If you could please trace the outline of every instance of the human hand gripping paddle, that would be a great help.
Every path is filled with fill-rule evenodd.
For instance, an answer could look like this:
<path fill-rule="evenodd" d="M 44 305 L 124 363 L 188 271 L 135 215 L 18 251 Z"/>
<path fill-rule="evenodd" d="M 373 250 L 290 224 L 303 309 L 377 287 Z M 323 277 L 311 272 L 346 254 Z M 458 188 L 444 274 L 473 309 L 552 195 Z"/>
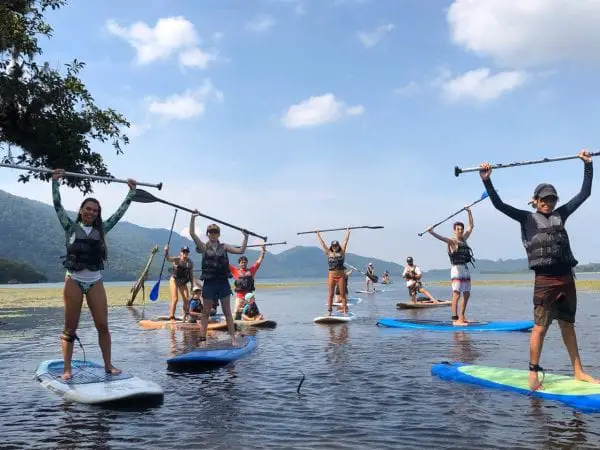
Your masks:
<path fill-rule="evenodd" d="M 149 297 L 151 301 L 155 301 L 158 299 L 160 284 L 166 260 L 168 247 L 169 247 L 172 234 L 176 217 L 178 211 L 179 210 L 175 209 L 172 225 L 170 231 L 168 241 L 163 258 L 163 262 L 162 262 L 160 274 L 157 281 L 150 292 Z"/>
<path fill-rule="evenodd" d="M 341 228 L 327 229 L 315 230 L 300 232 L 297 233 L 297 235 L 308 234 L 321 232 L 339 231 L 357 229 L 382 229 L 385 227 L 381 226 L 355 226 L 353 227 L 347 227 Z"/>
<path fill-rule="evenodd" d="M 257 237 L 263 240 L 263 241 L 267 241 L 267 237 L 259 235 L 250 231 L 215 218 L 198 212 L 193 210 L 167 201 L 162 199 L 157 198 L 148 192 L 141 189 L 137 189 L 132 201 L 143 203 L 148 203 L 159 202 L 182 210 L 193 214 L 195 213 L 200 216 L 213 221 L 237 230 L 252 236 Z"/>
<path fill-rule="evenodd" d="M 537 160 L 526 161 L 509 163 L 505 164 L 490 164 L 488 169 L 495 169 L 515 167 L 520 166 L 537 164 L 560 161 L 580 158 L 579 154 L 577 155 L 560 157 L 552 158 L 545 158 Z M 460 168 L 457 166 L 455 166 L 454 171 L 456 178 L 462 173 L 473 172 L 479 172 L 481 169 L 481 167 L 464 168 Z M 596 156 L 600 155 L 600 152 L 596 152 L 592 153 L 589 153 L 588 156 Z"/>
<path fill-rule="evenodd" d="M 487 191 L 485 191 L 478 200 L 475 201 L 469 205 L 466 206 L 439 222 L 429 227 L 424 231 L 420 233 L 418 233 L 418 236 L 422 236 L 428 232 L 431 228 L 431 230 L 436 227 L 440 225 L 463 211 L 465 211 L 469 208 L 482 201 L 489 197 Z M 479 167 L 478 170 L 480 170 Z"/>

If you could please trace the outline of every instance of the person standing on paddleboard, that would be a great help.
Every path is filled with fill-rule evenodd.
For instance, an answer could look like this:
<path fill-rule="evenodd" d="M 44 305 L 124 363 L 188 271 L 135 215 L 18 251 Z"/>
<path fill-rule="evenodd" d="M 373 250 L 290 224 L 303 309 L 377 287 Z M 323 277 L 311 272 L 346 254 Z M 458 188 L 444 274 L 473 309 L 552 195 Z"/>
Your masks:
<path fill-rule="evenodd" d="M 365 280 L 366 284 L 366 289 L 367 293 L 373 292 L 377 291 L 376 290 L 374 286 L 374 282 L 377 278 L 375 274 L 375 268 L 373 264 L 374 263 L 369 262 L 367 266 L 366 272 L 366 276 Z M 369 288 L 370 284 L 373 288 L 372 292 Z"/>
<path fill-rule="evenodd" d="M 345 269 L 345 255 L 350 235 L 350 230 L 348 226 L 342 247 L 338 240 L 333 240 L 328 248 L 318 231 L 316 234 L 324 252 L 327 256 L 328 260 L 328 315 L 331 316 L 333 308 L 333 302 L 335 287 L 337 285 L 339 290 L 341 299 L 343 304 L 342 306 L 343 314 L 347 316 L 347 303 Z"/>
<path fill-rule="evenodd" d="M 453 224 L 454 236 L 449 238 L 444 237 L 434 232 L 431 226 L 427 231 L 433 236 L 447 244 L 448 253 L 451 263 L 452 299 L 451 309 L 453 325 L 460 326 L 466 326 L 469 322 L 465 316 L 467 305 L 470 297 L 471 285 L 471 280 L 469 268 L 467 264 L 473 262 L 473 253 L 467 242 L 474 228 L 474 223 L 472 213 L 470 207 L 466 206 L 465 209 L 468 214 L 469 222 L 466 231 L 462 222 L 456 222 Z M 463 299 L 459 314 L 457 314 L 458 308 L 458 304 L 461 294 Z"/>
<path fill-rule="evenodd" d="M 184 322 L 188 319 L 189 303 L 189 296 L 188 283 L 193 283 L 193 261 L 189 259 L 189 247 L 185 246 L 181 248 L 179 257 L 169 257 L 169 246 L 165 246 L 165 259 L 172 264 L 172 274 L 169 281 L 171 298 L 170 313 L 170 320 L 175 321 L 175 312 L 178 301 L 178 294 L 181 294 L 183 305 L 183 313 L 182 317 Z"/>
<path fill-rule="evenodd" d="M 232 345 L 236 345 L 235 332 L 235 326 L 230 304 L 231 296 L 231 287 L 228 280 L 232 275 L 229 266 L 228 253 L 241 254 L 245 252 L 249 235 L 247 231 L 243 231 L 244 239 L 240 248 L 219 242 L 220 228 L 217 224 L 212 224 L 207 227 L 208 241 L 204 244 L 195 232 L 195 221 L 199 214 L 196 209 L 191 216 L 189 229 L 192 239 L 196 245 L 196 251 L 202 255 L 201 275 L 199 279 L 203 281 L 203 311 L 211 311 L 214 300 L 219 300 L 226 319 L 228 331 L 232 340 Z M 201 340 L 206 340 L 206 337 L 209 315 L 203 313 L 200 328 Z"/>
<path fill-rule="evenodd" d="M 98 333 L 99 344 L 103 357 L 106 373 L 115 375 L 122 371 L 113 366 L 111 360 L 111 336 L 109 332 L 107 298 L 102 279 L 102 272 L 108 253 L 105 239 L 105 235 L 113 228 L 126 212 L 136 192 L 136 181 L 132 179 L 127 180 L 129 191 L 123 202 L 112 216 L 103 223 L 102 219 L 100 202 L 93 198 L 87 198 L 82 202 L 75 221 L 71 220 L 61 203 L 59 179 L 65 176 L 64 169 L 55 169 L 52 174 L 52 190 L 53 202 L 59 221 L 65 232 L 67 254 L 64 258 L 63 266 L 67 269 L 63 293 L 65 308 L 65 325 L 61 336 L 64 365 L 63 380 L 72 379 L 72 369 L 71 365 L 74 341 L 78 338 L 76 334 L 81 312 L 84 294 Z"/>
<path fill-rule="evenodd" d="M 408 289 L 411 303 L 416 303 L 416 299 L 417 293 L 422 293 L 433 302 L 438 303 L 440 302 L 432 296 L 428 291 L 423 288 L 421 280 L 422 278 L 422 273 L 420 267 L 414 264 L 413 258 L 410 256 L 406 259 L 407 265 L 404 269 L 402 276 L 406 281 L 406 285 Z"/>
<path fill-rule="evenodd" d="M 542 388 L 544 383 L 539 381 L 538 372 L 543 371 L 539 364 L 545 335 L 553 320 L 557 318 L 565 346 L 568 352 L 573 367 L 575 379 L 595 383 L 600 382 L 584 371 L 580 358 L 574 326 L 576 313 L 577 299 L 573 268 L 578 264 L 572 252 L 568 235 L 564 227 L 567 219 L 591 194 L 593 171 L 592 158 L 587 150 L 582 150 L 577 155 L 584 163 L 584 175 L 581 190 L 567 203 L 555 209 L 559 197 L 554 186 L 546 183 L 539 184 L 534 191 L 530 204 L 536 211 L 532 212 L 515 208 L 502 202 L 491 181 L 492 169 L 488 163 L 481 164 L 480 176 L 492 203 L 496 209 L 520 223 L 522 240 L 527 254 L 529 267 L 535 274 L 533 298 L 534 314 L 534 325 L 530 340 L 529 385 L 532 390 Z"/>
<path fill-rule="evenodd" d="M 240 320 L 245 303 L 245 295 L 255 291 L 255 282 L 254 277 L 262 262 L 266 253 L 266 246 L 263 244 L 258 258 L 254 264 L 249 268 L 247 267 L 248 263 L 248 259 L 244 254 L 238 259 L 239 269 L 230 264 L 229 268 L 232 275 L 235 280 L 234 285 L 236 300 L 233 316 L 236 320 Z"/>

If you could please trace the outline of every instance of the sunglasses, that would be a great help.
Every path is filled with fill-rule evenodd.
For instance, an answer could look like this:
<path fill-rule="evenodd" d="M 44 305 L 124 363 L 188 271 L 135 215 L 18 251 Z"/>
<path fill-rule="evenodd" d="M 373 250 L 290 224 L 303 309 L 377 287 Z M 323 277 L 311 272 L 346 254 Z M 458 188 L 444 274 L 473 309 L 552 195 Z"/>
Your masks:
<path fill-rule="evenodd" d="M 220 231 L 216 230 L 212 229 L 214 230 L 209 230 L 208 229 L 207 234 L 219 234 L 219 232 Z"/>

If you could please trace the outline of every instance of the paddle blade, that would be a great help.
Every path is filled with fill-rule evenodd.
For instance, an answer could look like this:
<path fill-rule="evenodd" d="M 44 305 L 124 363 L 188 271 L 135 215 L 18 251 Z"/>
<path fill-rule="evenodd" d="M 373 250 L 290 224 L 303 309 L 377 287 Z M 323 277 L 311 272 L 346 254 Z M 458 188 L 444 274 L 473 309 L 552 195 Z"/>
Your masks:
<path fill-rule="evenodd" d="M 489 196 L 487 192 L 488 191 L 484 191 L 480 198 L 480 200 L 483 200 L 487 198 L 488 196 L 489 198 Z"/>
<path fill-rule="evenodd" d="M 158 199 L 148 192 L 144 190 L 138 188 L 136 191 L 135 195 L 133 196 L 132 201 L 143 203 L 151 203 L 157 201 Z"/>
<path fill-rule="evenodd" d="M 156 301 L 158 299 L 160 284 L 160 278 L 155 284 L 152 289 L 149 295 L 149 299 L 152 301 Z"/>

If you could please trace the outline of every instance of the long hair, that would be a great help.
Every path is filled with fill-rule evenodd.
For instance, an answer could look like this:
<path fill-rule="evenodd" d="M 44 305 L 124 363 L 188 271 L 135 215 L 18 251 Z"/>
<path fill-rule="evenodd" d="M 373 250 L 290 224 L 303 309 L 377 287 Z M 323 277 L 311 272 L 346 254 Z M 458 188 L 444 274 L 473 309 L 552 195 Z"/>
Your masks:
<path fill-rule="evenodd" d="M 98 212 L 96 217 L 92 223 L 92 226 L 99 231 L 100 237 L 103 247 L 103 260 L 107 261 L 107 247 L 105 239 L 105 234 L 101 212 L 101 206 L 98 200 L 89 196 L 88 198 L 84 199 L 80 206 L 76 221 L 78 223 L 82 221 L 81 210 L 87 202 L 92 202 L 96 204 L 98 208 Z"/>

